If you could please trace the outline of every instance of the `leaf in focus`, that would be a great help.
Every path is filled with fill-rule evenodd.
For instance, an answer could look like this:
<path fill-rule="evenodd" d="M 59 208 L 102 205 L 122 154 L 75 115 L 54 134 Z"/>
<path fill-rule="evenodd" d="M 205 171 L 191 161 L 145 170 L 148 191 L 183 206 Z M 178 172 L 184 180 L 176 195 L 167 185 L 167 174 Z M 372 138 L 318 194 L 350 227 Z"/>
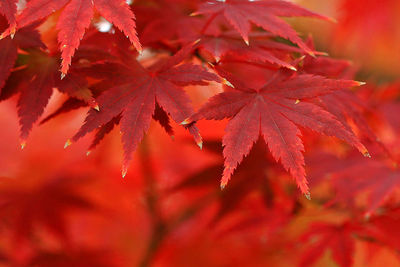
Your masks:
<path fill-rule="evenodd" d="M 111 1 L 105 0 L 57 0 L 53 1 L 45 0 L 33 0 L 28 2 L 26 7 L 17 18 L 17 24 L 18 28 L 24 27 L 38 20 L 40 20 L 48 16 L 56 10 L 64 8 L 58 21 L 57 26 L 59 31 L 58 36 L 59 48 L 62 53 L 62 58 L 61 69 L 62 77 L 66 75 L 69 69 L 75 50 L 79 47 L 80 41 L 83 37 L 86 30 L 89 26 L 94 14 L 94 7 L 103 16 L 112 23 L 126 35 L 138 51 L 140 52 L 142 49 L 138 39 L 136 30 L 135 17 L 127 3 L 123 0 L 115 0 Z M 5 37 L 11 34 L 12 29 L 8 28 L 2 35 L 0 39 Z"/>
<path fill-rule="evenodd" d="M 225 166 L 221 183 L 221 188 L 225 187 L 236 167 L 249 152 L 261 133 L 271 152 L 276 161 L 280 161 L 283 166 L 295 179 L 302 193 L 308 195 L 309 193 L 304 166 L 304 158 L 302 153 L 304 149 L 301 139 L 301 133 L 297 125 L 308 128 L 325 135 L 338 137 L 356 148 L 365 155 L 369 155 L 366 149 L 354 134 L 346 129 L 333 115 L 311 102 L 313 98 L 341 89 L 359 85 L 358 82 L 347 80 L 338 80 L 328 79 L 321 76 L 302 74 L 289 76 L 283 71 L 278 71 L 262 88 L 248 88 L 242 83 L 233 83 L 236 89 L 221 93 L 213 97 L 196 113 L 184 123 L 205 119 L 221 120 L 225 118 L 231 118 L 225 129 L 226 133 L 223 138 Z M 234 77 L 227 77 L 231 82 Z"/>

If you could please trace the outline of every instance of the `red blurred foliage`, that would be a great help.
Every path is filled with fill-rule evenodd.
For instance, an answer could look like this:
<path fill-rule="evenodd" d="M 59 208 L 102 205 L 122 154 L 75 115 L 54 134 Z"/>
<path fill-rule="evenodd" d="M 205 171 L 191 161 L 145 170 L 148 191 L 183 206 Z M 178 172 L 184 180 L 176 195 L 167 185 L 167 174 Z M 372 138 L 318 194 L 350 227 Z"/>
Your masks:
<path fill-rule="evenodd" d="M 44 267 L 207 266 L 399 266 L 400 173 L 398 167 L 400 156 L 400 84 L 394 64 L 388 67 L 397 58 L 400 45 L 399 1 L 341 0 L 335 2 L 341 13 L 336 26 L 330 26 L 333 43 L 322 47 L 324 35 L 302 39 L 283 17 L 305 16 L 324 20 L 327 25 L 331 19 L 282 0 L 249 1 L 245 0 L 136 0 L 128 4 L 121 0 L 58 0 L 48 4 L 43 0 L 18 1 L 1 0 L 0 7 L 0 126 L 0 241 L 0 267 Z M 356 65 L 347 60 L 331 58 L 319 50 L 336 49 L 344 55 L 350 50 Z M 367 80 L 367 85 L 359 87 L 355 80 Z M 315 9 L 326 5 L 320 1 Z M 358 148 L 368 159 L 351 146 Z"/>

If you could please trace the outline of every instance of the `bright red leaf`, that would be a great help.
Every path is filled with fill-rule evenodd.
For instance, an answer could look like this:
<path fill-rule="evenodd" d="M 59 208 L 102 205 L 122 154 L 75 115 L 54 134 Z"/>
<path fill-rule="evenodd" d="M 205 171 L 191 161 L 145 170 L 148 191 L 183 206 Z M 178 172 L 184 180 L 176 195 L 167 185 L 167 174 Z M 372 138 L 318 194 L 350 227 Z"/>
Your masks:
<path fill-rule="evenodd" d="M 194 49 L 192 44 L 185 47 L 165 62 L 160 62 L 147 69 L 135 60 L 130 60 L 125 64 L 116 64 L 112 66 L 113 70 L 117 69 L 126 75 L 123 81 L 116 81 L 117 85 L 104 92 L 97 100 L 100 106 L 100 112 L 94 111 L 89 111 L 84 123 L 76 135 L 71 140 L 75 142 L 88 133 L 109 122 L 114 118 L 121 114 L 121 127 L 124 156 L 122 175 L 126 175 L 128 165 L 137 146 L 150 126 L 150 122 L 155 112 L 157 105 L 170 115 L 175 122 L 181 122 L 193 113 L 189 98 L 181 87 L 185 85 L 196 84 L 204 85 L 206 81 L 215 81 L 219 82 L 220 78 L 216 75 L 207 71 L 199 66 L 191 64 L 178 64 L 187 57 L 189 53 Z M 189 130 L 195 137 L 201 147 L 201 140 L 198 133 L 194 125 L 190 125 Z"/>
<path fill-rule="evenodd" d="M 64 77 L 68 71 L 71 63 L 72 57 L 79 46 L 80 41 L 83 37 L 87 28 L 89 27 L 94 14 L 94 7 L 103 16 L 112 23 L 119 29 L 125 33 L 136 49 L 140 52 L 142 49 L 137 36 L 136 30 L 135 17 L 127 3 L 123 0 L 115 0 L 111 1 L 105 0 L 58 0 L 54 1 L 44 0 L 33 0 L 28 2 L 26 7 L 17 19 L 18 28 L 24 27 L 36 21 L 44 18 L 59 9 L 64 8 L 58 21 L 57 26 L 59 30 L 58 39 L 62 56 L 62 60 L 61 67 L 62 77 Z M 8 28 L 0 37 L 0 39 L 5 37 L 11 33 L 12 29 Z"/>
<path fill-rule="evenodd" d="M 313 53 L 298 36 L 296 32 L 284 21 L 278 17 L 292 17 L 297 16 L 312 17 L 330 20 L 328 18 L 305 9 L 287 1 L 277 0 L 256 1 L 240 0 L 232 0 L 220 1 L 215 0 L 211 1 L 208 1 L 200 6 L 199 10 L 194 14 L 211 14 L 216 16 L 222 14 L 237 32 L 238 31 L 246 43 L 249 44 L 249 34 L 251 30 L 251 22 L 258 26 L 273 34 L 287 39 L 298 45 L 301 48 L 308 53 Z"/>
<path fill-rule="evenodd" d="M 369 156 L 366 149 L 355 136 L 342 125 L 334 116 L 317 105 L 309 101 L 314 98 L 344 88 L 361 85 L 359 82 L 344 80 L 335 80 L 313 75 L 293 75 L 289 76 L 282 71 L 278 71 L 262 88 L 249 88 L 242 84 L 235 82 L 235 90 L 221 93 L 213 97 L 195 114 L 182 123 L 187 123 L 203 119 L 209 119 L 220 120 L 226 118 L 230 118 L 223 141 L 224 148 L 225 166 L 221 183 L 221 188 L 225 187 L 236 167 L 249 152 L 261 133 L 271 152 L 276 161 L 280 161 L 284 167 L 296 180 L 297 184 L 302 192 L 308 196 L 309 192 L 304 167 L 304 159 L 302 153 L 304 149 L 303 144 L 300 138 L 301 133 L 297 125 L 312 129 L 317 132 L 331 136 L 335 136 L 347 142 L 357 148 L 364 155 Z M 234 79 L 230 76 L 229 80 Z"/>
<path fill-rule="evenodd" d="M 13 73 L 10 77 L 4 93 L 6 95 L 3 100 L 8 98 L 17 93 L 20 93 L 18 101 L 18 114 L 20 121 L 21 130 L 20 131 L 21 145 L 23 149 L 27 139 L 34 124 L 43 113 L 53 92 L 53 88 L 57 88 L 60 91 L 67 94 L 72 97 L 82 100 L 95 109 L 98 109 L 98 106 L 92 95 L 85 77 L 82 77 L 76 70 L 72 70 L 70 75 L 65 80 L 60 80 L 57 75 L 58 67 L 58 60 L 54 57 L 50 56 L 39 50 L 30 50 L 26 64 L 21 67 Z M 40 64 L 40 68 L 36 67 Z"/>

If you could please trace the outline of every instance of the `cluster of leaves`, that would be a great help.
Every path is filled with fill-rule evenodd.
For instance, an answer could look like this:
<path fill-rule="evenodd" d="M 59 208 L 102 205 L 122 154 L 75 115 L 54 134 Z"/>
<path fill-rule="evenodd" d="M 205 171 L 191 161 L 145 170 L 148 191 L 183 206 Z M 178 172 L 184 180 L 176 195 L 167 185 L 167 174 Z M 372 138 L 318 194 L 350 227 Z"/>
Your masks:
<path fill-rule="evenodd" d="M 125 177 L 138 146 L 152 231 L 149 245 L 141 262 L 142 266 L 167 259 L 172 262 L 171 250 L 180 251 L 180 246 L 171 244 L 179 235 L 186 234 L 192 219 L 205 221 L 198 233 L 213 226 L 217 235 L 229 236 L 233 231 L 261 230 L 266 223 L 268 241 L 288 252 L 303 253 L 293 261 L 306 266 L 318 260 L 327 249 L 332 249 L 332 259 L 342 266 L 351 266 L 356 242 L 360 241 L 400 249 L 395 235 L 388 237 L 387 233 L 395 226 L 399 207 L 387 201 L 388 196 L 395 197 L 400 175 L 396 167 L 398 155 L 385 147 L 400 147 L 396 140 L 385 140 L 388 131 L 399 129 L 400 122 L 394 120 L 396 89 L 385 89 L 390 93 L 375 96 L 370 104 L 380 111 L 373 116 L 364 116 L 369 109 L 354 91 L 364 83 L 355 81 L 355 71 L 349 62 L 330 58 L 324 53 L 316 50 L 311 37 L 304 41 L 283 17 L 309 17 L 329 21 L 333 20 L 283 0 L 208 0 L 135 0 L 131 5 L 123 0 L 59 0 L 55 1 L 29 0 L 24 7 L 18 0 L 1 1 L 0 9 L 0 102 L 17 98 L 21 148 L 25 146 L 35 123 L 40 119 L 42 124 L 73 110 L 85 107 L 89 109 L 83 124 L 65 144 L 66 148 L 90 133 L 95 132 L 88 154 L 119 124 L 123 149 L 122 176 Z M 30 266 L 118 266 L 113 255 L 99 261 L 102 249 L 74 249 L 67 228 L 67 210 L 77 209 L 84 213 L 99 212 L 97 205 L 76 190 L 90 183 L 75 173 L 67 174 L 60 170 L 44 175 L 43 182 L 23 182 L 4 179 L 0 188 L 0 199 L 5 225 L 15 225 L 9 233 L 14 246 L 23 239 L 29 242 L 41 237 L 31 236 L 38 225 L 58 237 L 69 252 L 49 251 L 42 247 L 22 259 L 0 254 L 0 261 L 21 262 Z M 224 158 L 158 193 L 178 206 L 171 213 L 154 194 L 157 176 L 149 162 L 148 141 L 140 145 L 149 129 L 153 119 L 172 137 L 177 128 L 182 127 L 190 133 L 199 147 L 203 148 L 203 139 L 200 134 L 202 120 L 219 120 L 225 128 L 222 141 L 206 139 L 203 149 Z M 315 223 L 304 233 L 290 233 L 290 224 L 297 218 L 305 217 L 314 204 L 326 205 L 327 213 L 333 211 L 341 220 Z M 55 90 L 66 95 L 60 106 L 43 118 L 48 103 Z M 192 89 L 200 85 L 203 91 L 216 86 L 219 92 L 208 99 L 193 99 Z M 311 200 L 309 182 L 315 187 L 316 195 L 311 204 L 298 197 L 291 181 L 285 178 L 287 174 L 293 177 L 301 193 Z M 294 237 L 307 245 L 303 249 L 281 243 Z M 235 214 L 244 203 L 250 203 L 250 212 Z M 379 90 L 373 86 L 363 88 L 367 95 Z M 342 141 L 335 144 L 319 135 L 334 137 Z M 222 173 L 221 190 L 214 183 Z M 175 195 L 181 195 L 188 203 L 179 203 Z M 195 109 L 190 99 L 204 104 Z M 378 130 L 378 135 L 369 127 L 372 122 Z M 191 229 L 191 238 L 196 241 L 195 230 Z M 330 190 L 320 190 L 328 182 Z M 306 168 L 310 170 L 311 179 L 307 179 Z M 284 239 L 277 238 L 285 230 Z M 217 211 L 208 208 L 217 204 Z M 226 220 L 236 214 L 236 220 Z M 186 155 L 195 159 L 198 154 Z M 179 162 L 185 155 L 176 156 Z"/>
<path fill-rule="evenodd" d="M 200 119 L 215 119 L 232 118 L 227 126 L 223 141 L 225 164 L 221 186 L 225 187 L 236 167 L 248 153 L 261 133 L 272 154 L 296 180 L 301 191 L 308 196 L 309 192 L 304 167 L 303 146 L 298 125 L 344 140 L 368 157 L 368 152 L 351 130 L 326 109 L 312 102 L 321 96 L 362 84 L 349 80 L 332 79 L 298 68 L 305 56 L 315 56 L 317 52 L 301 40 L 293 29 L 279 17 L 302 16 L 329 19 L 285 1 L 240 1 L 176 3 L 172 5 L 168 1 L 157 3 L 135 1 L 135 8 L 147 15 L 156 7 L 175 17 L 176 22 L 185 20 L 188 29 L 171 28 L 157 33 L 157 38 L 145 38 L 155 30 L 154 24 L 167 24 L 171 17 L 165 15 L 154 22 L 145 23 L 143 31 L 144 47 L 149 50 L 169 42 L 167 52 L 176 54 L 168 59 L 160 58 L 148 66 L 138 58 L 137 52 L 142 53 L 142 46 L 138 40 L 133 13 L 123 1 L 58 1 L 40 8 L 45 3 L 39 1 L 30 1 L 15 19 L 15 9 L 7 10 L 9 26 L 2 34 L 2 44 L 12 51 L 6 55 L 3 81 L 15 69 L 3 88 L 3 100 L 20 91 L 18 106 L 21 128 L 22 148 L 34 123 L 43 112 L 54 88 L 66 93 L 71 97 L 85 102 L 92 107 L 83 125 L 72 139 L 73 143 L 88 133 L 97 130 L 95 144 L 116 125 L 120 123 L 124 153 L 122 175 L 125 176 L 132 154 L 148 129 L 152 117 L 171 133 L 168 115 L 176 122 L 186 126 L 201 148 L 201 138 L 195 124 Z M 26 36 L 22 29 L 62 7 L 56 24 L 58 45 L 61 52 L 61 79 L 57 79 L 58 51 L 44 52 L 39 39 L 37 46 L 28 51 L 25 60 L 17 61 L 17 49 L 27 46 L 12 36 Z M 183 87 L 190 85 L 207 85 L 206 81 L 213 81 L 225 84 L 233 88 L 213 97 L 195 114 Z M 95 35 L 108 35 L 95 32 L 85 33 L 93 16 L 93 7 L 128 37 L 129 42 L 118 34 L 101 39 Z M 239 60 L 244 70 L 248 65 L 257 64 L 262 77 L 251 77 L 252 81 L 259 79 L 257 85 L 244 84 L 246 78 L 229 69 L 231 61 Z M 193 60 L 195 56 L 212 66 L 213 72 L 197 65 L 181 62 Z M 276 41 L 277 36 L 286 39 L 298 47 Z M 252 23 L 268 32 L 252 31 Z M 23 84 L 21 77 L 29 77 L 29 84 Z M 101 80 L 94 84 L 88 82 L 89 78 Z M 71 110 L 71 103 L 67 103 L 62 108 Z M 90 34 L 92 38 L 85 38 L 80 46 L 80 39 Z M 99 46 L 100 39 L 109 43 Z M 147 22 L 154 14 L 142 19 Z M 93 95 L 98 92 L 99 96 L 94 100 Z M 30 28 L 30 35 L 36 31 Z M 244 45 L 237 39 L 243 39 Z"/>

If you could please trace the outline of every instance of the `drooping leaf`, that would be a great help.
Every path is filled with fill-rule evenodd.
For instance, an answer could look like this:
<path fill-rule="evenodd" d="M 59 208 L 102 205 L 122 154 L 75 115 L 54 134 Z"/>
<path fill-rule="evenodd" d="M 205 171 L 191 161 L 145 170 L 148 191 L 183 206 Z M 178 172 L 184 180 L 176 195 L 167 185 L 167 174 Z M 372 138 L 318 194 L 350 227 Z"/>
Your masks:
<path fill-rule="evenodd" d="M 335 80 L 313 75 L 293 75 L 289 76 L 284 72 L 280 71 L 263 86 L 259 88 L 249 88 L 242 84 L 233 83 L 236 90 L 226 91 L 211 98 L 199 111 L 183 122 L 187 123 L 203 119 L 209 119 L 220 120 L 226 118 L 230 118 L 229 122 L 226 127 L 226 133 L 223 138 L 225 166 L 221 183 L 222 188 L 226 185 L 237 166 L 248 153 L 253 145 L 258 139 L 261 133 L 271 152 L 276 161 L 280 161 L 284 167 L 296 180 L 298 186 L 304 194 L 308 194 L 308 188 L 304 166 L 304 159 L 302 153 L 304 149 L 303 144 L 300 138 L 301 134 L 297 125 L 308 128 L 320 133 L 330 136 L 335 136 L 354 146 L 366 156 L 370 155 L 354 134 L 346 129 L 333 115 L 310 101 L 314 98 L 344 88 L 360 85 L 360 83 L 347 80 Z M 229 77 L 229 81 L 233 81 L 234 77 Z"/>
<path fill-rule="evenodd" d="M 88 83 L 86 70 L 92 63 L 84 56 L 90 51 L 94 60 L 101 60 L 103 55 L 98 53 L 98 49 L 90 50 L 90 46 L 85 48 L 88 50 L 83 53 L 78 52 L 75 58 L 76 62 L 72 68 L 69 76 L 62 80 L 59 79 L 58 70 L 59 61 L 57 55 L 49 54 L 42 49 L 33 49 L 36 43 L 41 45 L 40 48 L 45 45 L 33 38 L 37 37 L 39 39 L 37 32 L 31 32 L 31 29 L 21 29 L 18 35 L 13 39 L 20 48 L 27 48 L 21 54 L 13 72 L 7 81 L 0 96 L 1 101 L 8 99 L 14 95 L 19 93 L 18 106 L 18 113 L 20 120 L 21 132 L 20 130 L 21 147 L 24 147 L 29 134 L 34 124 L 42 114 L 55 87 L 61 92 L 81 101 L 87 105 L 97 110 L 99 109 L 98 105 L 93 95 Z M 0 42 L 7 40 L 8 38 L 0 40 Z"/>
<path fill-rule="evenodd" d="M 123 176 L 125 176 L 132 154 L 148 129 L 157 105 L 170 115 L 175 122 L 180 122 L 193 113 L 189 98 L 181 87 L 185 85 L 195 84 L 205 84 L 205 81 L 215 81 L 219 82 L 220 78 L 216 75 L 207 71 L 200 66 L 189 64 L 180 64 L 190 53 L 193 49 L 193 44 L 190 44 L 164 62 L 157 63 L 148 69 L 144 68 L 138 61 L 126 59 L 128 64 L 115 64 L 115 67 L 122 70 L 130 75 L 124 77 L 124 81 L 118 81 L 117 85 L 104 92 L 97 100 L 100 106 L 100 112 L 95 112 L 89 111 L 88 115 L 85 120 L 84 124 L 71 140 L 75 142 L 88 133 L 107 123 L 117 116 L 121 115 L 121 125 L 122 139 L 124 151 L 124 158 L 122 172 Z M 202 142 L 195 125 L 189 125 L 189 130 L 198 142 Z"/>
<path fill-rule="evenodd" d="M 296 32 L 284 21 L 278 17 L 292 17 L 297 16 L 312 17 L 322 19 L 329 19 L 323 16 L 307 10 L 296 5 L 288 1 L 278 0 L 251 1 L 245 0 L 232 0 L 220 1 L 215 0 L 211 1 L 208 1 L 200 6 L 196 14 L 212 14 L 216 16 L 222 14 L 232 26 L 235 30 L 239 32 L 243 39 L 248 45 L 249 41 L 249 34 L 251 30 L 251 22 L 271 33 L 289 40 L 296 44 L 301 48 L 308 53 L 314 54 L 313 53 L 298 36 Z"/>
<path fill-rule="evenodd" d="M 46 17 L 56 10 L 64 8 L 57 24 L 59 30 L 58 39 L 62 56 L 62 61 L 61 66 L 62 78 L 68 72 L 71 61 L 76 49 L 79 47 L 80 41 L 84 35 L 86 30 L 89 26 L 94 13 L 94 7 L 103 16 L 112 23 L 119 29 L 124 32 L 129 39 L 138 51 L 142 49 L 138 39 L 136 31 L 135 16 L 131 11 L 128 4 L 122 0 L 111 1 L 103 0 L 57 0 L 53 1 L 45 0 L 33 0 L 28 2 L 26 7 L 17 18 L 17 24 L 18 28 L 24 27 L 36 21 Z M 12 33 L 10 27 L 1 35 L 0 39 L 5 37 Z"/>
<path fill-rule="evenodd" d="M 45 48 L 45 46 L 40 39 L 39 33 L 31 26 L 19 30 L 21 31 L 16 37 L 12 39 L 9 37 L 0 40 L 0 51 L 2 51 L 0 55 L 0 94 L 1 90 L 5 84 L 5 82 L 11 73 L 11 71 L 17 59 L 18 53 L 18 48 L 22 49 L 26 49 L 36 47 L 41 48 Z M 3 17 L 0 17 L 0 31 L 6 28 L 6 22 Z M 6 0 L 5 4 L 8 2 Z"/>
<path fill-rule="evenodd" d="M 20 129 L 21 146 L 23 148 L 31 130 L 34 124 L 43 113 L 53 92 L 53 88 L 59 88 L 60 92 L 65 92 L 71 96 L 84 101 L 97 110 L 98 106 L 94 99 L 85 79 L 73 70 L 68 78 L 63 80 L 59 79 L 57 74 L 58 68 L 58 59 L 39 50 L 29 50 L 26 64 L 16 71 L 9 80 L 6 86 L 11 93 L 7 96 L 10 97 L 16 93 L 20 93 L 18 101 L 18 114 L 20 121 L 21 131 Z M 39 69 L 37 66 L 41 66 Z"/>

